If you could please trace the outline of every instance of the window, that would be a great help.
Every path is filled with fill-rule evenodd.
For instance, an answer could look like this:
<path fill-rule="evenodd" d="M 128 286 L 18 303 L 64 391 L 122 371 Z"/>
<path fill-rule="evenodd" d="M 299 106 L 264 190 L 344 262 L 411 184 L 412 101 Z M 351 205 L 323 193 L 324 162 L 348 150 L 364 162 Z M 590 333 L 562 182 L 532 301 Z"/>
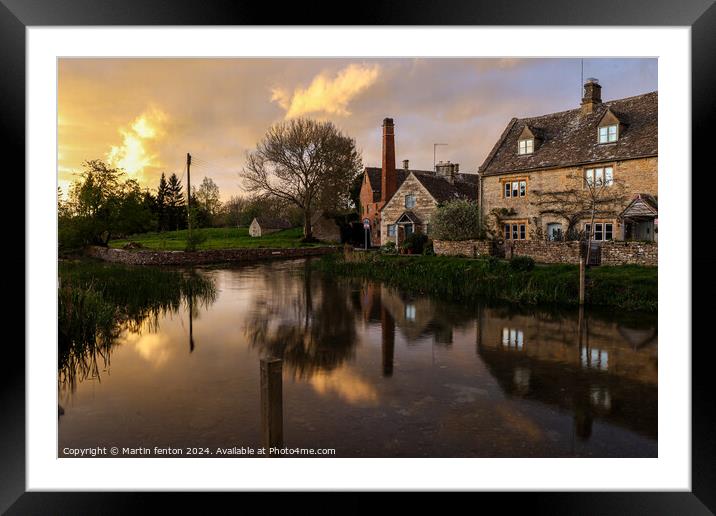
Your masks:
<path fill-rule="evenodd" d="M 413 194 L 409 194 L 405 196 L 405 207 L 409 209 L 415 207 L 416 203 L 416 196 Z"/>
<path fill-rule="evenodd" d="M 523 139 L 518 141 L 518 154 L 522 155 L 529 154 L 533 153 L 534 149 L 534 139 Z"/>
<path fill-rule="evenodd" d="M 585 169 L 585 182 L 587 186 L 594 186 L 598 187 L 605 186 L 611 186 L 614 184 L 613 173 L 613 167 L 602 167 L 604 168 Z"/>
<path fill-rule="evenodd" d="M 595 223 L 594 228 L 594 233 L 591 240 L 598 241 L 607 241 L 613 239 L 613 223 Z M 587 223 L 585 226 L 585 233 L 588 237 L 591 231 L 591 225 Z"/>
<path fill-rule="evenodd" d="M 415 321 L 416 317 L 416 309 L 415 305 L 411 304 L 406 304 L 405 309 L 405 318 L 410 321 Z"/>
<path fill-rule="evenodd" d="M 504 238 L 507 240 L 526 240 L 526 223 L 504 223 Z"/>
<path fill-rule="evenodd" d="M 509 181 L 504 183 L 504 197 L 507 198 L 526 197 L 527 180 L 520 180 L 518 181 Z"/>
<path fill-rule="evenodd" d="M 618 127 L 616 124 L 607 126 L 599 127 L 598 132 L 598 139 L 599 143 L 609 143 L 617 141 L 618 137 Z"/>
<path fill-rule="evenodd" d="M 424 225 L 424 234 L 427 235 L 429 234 L 429 225 L 430 224 L 426 223 Z"/>
<path fill-rule="evenodd" d="M 396 235 L 396 226 L 395 224 L 391 224 L 387 226 L 388 234 L 389 237 L 395 237 Z"/>

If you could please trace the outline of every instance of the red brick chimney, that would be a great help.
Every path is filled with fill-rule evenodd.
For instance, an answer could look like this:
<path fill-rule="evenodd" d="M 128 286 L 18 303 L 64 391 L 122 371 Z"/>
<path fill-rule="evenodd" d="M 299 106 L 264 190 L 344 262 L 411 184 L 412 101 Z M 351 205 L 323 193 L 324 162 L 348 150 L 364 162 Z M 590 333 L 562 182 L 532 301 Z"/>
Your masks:
<path fill-rule="evenodd" d="M 395 161 L 394 122 L 392 118 L 384 118 L 383 123 L 382 160 L 381 189 L 381 201 L 384 203 L 388 201 L 397 190 L 397 177 Z"/>

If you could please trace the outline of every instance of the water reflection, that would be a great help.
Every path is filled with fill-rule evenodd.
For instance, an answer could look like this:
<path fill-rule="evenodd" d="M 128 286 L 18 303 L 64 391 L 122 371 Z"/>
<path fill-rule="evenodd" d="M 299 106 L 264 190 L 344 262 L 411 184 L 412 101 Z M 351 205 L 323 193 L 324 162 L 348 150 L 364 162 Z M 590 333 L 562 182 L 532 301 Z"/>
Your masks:
<path fill-rule="evenodd" d="M 503 309 L 479 307 L 477 341 L 478 353 L 507 395 L 541 402 L 573 413 L 576 436 L 587 440 L 591 434 L 594 419 L 599 418 L 656 438 L 657 434 L 657 335 L 655 326 L 644 326 L 644 319 L 609 320 L 597 315 L 585 315 L 574 324 L 574 320 L 548 313 L 520 313 Z"/>
<path fill-rule="evenodd" d="M 193 332 L 193 319 L 199 315 L 199 308 L 206 309 L 216 300 L 217 293 L 212 280 L 193 271 L 143 269 L 94 263 L 71 262 L 60 265 L 60 287 L 58 291 L 58 377 L 61 391 L 74 391 L 79 382 L 89 379 L 99 380 L 102 372 L 109 368 L 112 349 L 124 336 L 142 355 L 154 362 L 162 361 L 161 351 L 167 339 L 160 332 L 160 320 L 168 314 L 176 313 L 186 306 L 189 318 L 189 339 L 190 351 L 194 349 Z"/>
<path fill-rule="evenodd" d="M 64 417 L 59 440 L 66 445 L 79 445 L 89 440 L 163 443 L 170 434 L 173 444 L 192 446 L 256 445 L 278 439 L 288 446 L 335 446 L 341 456 L 655 456 L 657 431 L 657 332 L 655 316 L 602 314 L 594 311 L 519 310 L 514 307 L 454 304 L 412 294 L 371 281 L 331 277 L 313 271 L 308 261 L 269 263 L 240 268 L 207 270 L 195 273 L 215 287 L 203 293 L 187 289 L 177 298 L 154 303 L 129 325 L 119 325 L 103 346 L 86 347 L 99 356 L 95 369 L 112 354 L 112 377 L 100 385 L 82 386 L 99 374 L 77 374 L 78 393 Z M 261 358 L 282 358 L 281 429 L 267 432 L 267 395 L 258 367 Z M 60 360 L 61 375 L 69 366 Z"/>
<path fill-rule="evenodd" d="M 282 358 L 290 371 L 298 378 L 309 378 L 314 375 L 334 370 L 353 356 L 356 343 L 356 328 L 350 301 L 345 295 L 345 291 L 334 279 L 327 276 L 314 274 L 306 261 L 301 280 L 287 285 L 284 277 L 277 275 L 267 278 L 267 288 L 256 296 L 254 304 L 244 326 L 244 331 L 251 345 L 259 349 L 262 355 Z"/>

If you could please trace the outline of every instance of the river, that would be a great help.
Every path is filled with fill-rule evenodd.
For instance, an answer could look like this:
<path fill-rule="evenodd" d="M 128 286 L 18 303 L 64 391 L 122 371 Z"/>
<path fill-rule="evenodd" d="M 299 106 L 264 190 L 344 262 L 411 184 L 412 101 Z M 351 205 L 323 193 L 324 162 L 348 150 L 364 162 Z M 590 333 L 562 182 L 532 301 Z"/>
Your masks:
<path fill-rule="evenodd" d="M 232 268 L 204 268 L 197 271 L 216 285 L 216 297 L 206 303 L 193 298 L 119 333 L 106 354 L 93 358 L 95 367 L 72 373 L 73 382 L 59 380 L 59 456 L 69 456 L 68 450 L 92 447 L 118 447 L 120 457 L 139 453 L 155 456 L 168 448 L 214 457 L 220 448 L 241 457 L 244 449 L 258 450 L 263 444 L 260 368 L 261 357 L 282 358 L 281 445 L 288 448 L 334 450 L 337 457 L 657 457 L 657 325 L 655 315 L 587 312 L 581 320 L 576 310 L 532 309 L 487 305 L 467 306 L 408 294 L 376 282 L 328 276 L 312 270 L 306 260 L 268 262 Z"/>

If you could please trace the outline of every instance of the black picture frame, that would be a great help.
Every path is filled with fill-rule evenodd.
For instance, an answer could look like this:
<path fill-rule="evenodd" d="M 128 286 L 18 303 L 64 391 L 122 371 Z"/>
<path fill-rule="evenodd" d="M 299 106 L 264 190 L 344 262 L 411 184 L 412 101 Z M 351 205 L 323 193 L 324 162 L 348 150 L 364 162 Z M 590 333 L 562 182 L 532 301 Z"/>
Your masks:
<path fill-rule="evenodd" d="M 692 169 L 707 172 L 714 169 L 713 160 L 706 161 L 711 152 L 716 108 L 716 7 L 713 0 L 602 0 L 598 2 L 575 0 L 487 2 L 455 1 L 430 2 L 421 0 L 376 2 L 346 11 L 346 4 L 312 2 L 309 10 L 303 3 L 281 5 L 241 0 L 0 0 L 0 57 L 2 61 L 0 86 L 6 169 L 25 170 L 25 30 L 27 26 L 140 25 L 274 25 L 295 24 L 318 25 L 520 25 L 691 26 L 692 116 Z M 692 329 L 684 328 L 684 341 L 668 345 L 692 346 L 692 490 L 688 492 L 592 493 L 486 493 L 481 496 L 499 504 L 502 512 L 522 508 L 537 514 L 709 514 L 716 511 L 716 441 L 712 425 L 716 406 L 711 397 L 713 338 L 698 339 L 697 322 L 708 321 L 711 309 L 708 296 L 714 292 L 713 269 L 715 262 L 706 245 L 692 246 L 692 292 Z M 143 508 L 147 497 L 161 497 L 161 504 L 178 504 L 185 510 L 206 510 L 205 501 L 189 500 L 185 494 L 85 493 L 25 493 L 25 351 L 14 338 L 5 341 L 0 380 L 0 510 L 9 514 L 82 513 L 124 513 Z M 709 220 L 709 201 L 692 203 L 691 221 Z M 17 245 L 11 261 L 19 269 L 20 256 L 26 265 L 24 247 Z M 25 191 L 22 174 L 15 174 L 16 192 Z M 688 180 L 690 171 L 662 171 Z M 339 507 L 357 510 L 363 505 L 343 502 Z M 693 242 L 700 235 L 693 230 Z M 33 273 L 25 266 L 25 276 Z M 421 503 L 422 496 L 412 498 Z"/>

